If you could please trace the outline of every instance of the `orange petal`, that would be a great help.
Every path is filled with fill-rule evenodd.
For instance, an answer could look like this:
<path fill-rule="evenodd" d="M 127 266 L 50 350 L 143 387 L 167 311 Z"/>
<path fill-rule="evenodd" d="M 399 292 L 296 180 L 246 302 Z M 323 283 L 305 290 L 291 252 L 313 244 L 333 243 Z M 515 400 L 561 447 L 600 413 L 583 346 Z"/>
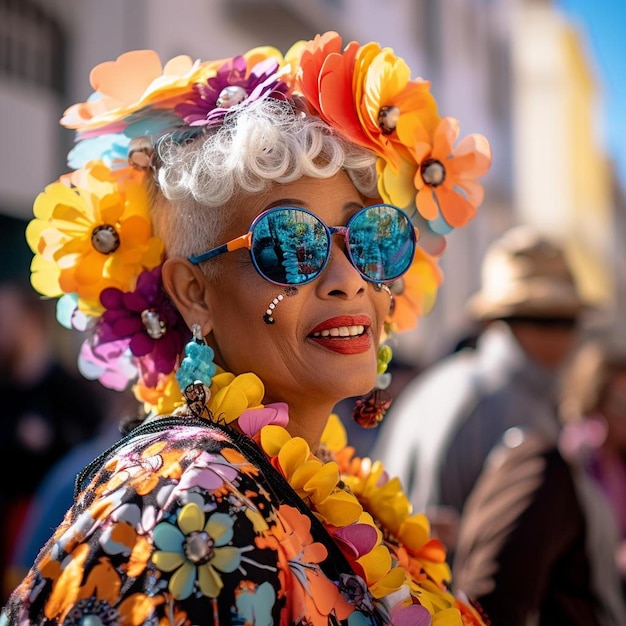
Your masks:
<path fill-rule="evenodd" d="M 451 189 L 446 183 L 436 188 L 434 192 L 443 217 L 450 226 L 457 227 L 462 227 L 472 218 L 476 215 L 476 208 L 465 198 L 459 193 Z"/>
<path fill-rule="evenodd" d="M 477 178 L 482 176 L 487 173 L 491 164 L 492 158 L 491 148 L 489 142 L 484 136 L 477 134 L 471 134 L 464 138 L 457 146 L 454 151 L 453 170 L 457 175 L 466 178 Z"/>
<path fill-rule="evenodd" d="M 122 105 L 131 103 L 139 100 L 150 83 L 162 74 L 162 66 L 158 54 L 152 50 L 135 50 L 120 55 L 116 61 L 109 61 L 99 64 L 91 71 L 90 82 L 95 91 L 108 96 L 116 100 Z"/>
<path fill-rule="evenodd" d="M 481 184 L 470 180 L 456 180 L 453 186 L 461 188 L 465 194 L 468 201 L 475 207 L 479 207 L 482 203 L 484 199 L 484 189 Z"/>
<path fill-rule="evenodd" d="M 439 206 L 436 201 L 432 188 L 425 186 L 417 193 L 416 204 L 419 212 L 426 220 L 436 220 L 439 214 Z"/>
<path fill-rule="evenodd" d="M 457 119 L 450 117 L 445 117 L 440 122 L 435 132 L 433 142 L 432 157 L 441 160 L 445 159 L 452 155 L 454 144 L 459 134 L 459 123 Z"/>

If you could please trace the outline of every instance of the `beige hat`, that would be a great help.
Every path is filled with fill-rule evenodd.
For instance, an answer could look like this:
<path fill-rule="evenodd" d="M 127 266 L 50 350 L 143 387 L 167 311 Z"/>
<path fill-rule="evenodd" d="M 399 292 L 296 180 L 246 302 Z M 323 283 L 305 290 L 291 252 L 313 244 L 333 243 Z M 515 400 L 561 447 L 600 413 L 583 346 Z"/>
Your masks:
<path fill-rule="evenodd" d="M 474 318 L 483 320 L 516 317 L 553 318 L 576 318 L 585 307 L 576 286 L 574 277 L 561 247 L 547 237 L 526 226 L 521 226 L 512 229 L 492 244 L 485 255 L 482 267 L 482 288 L 468 302 L 468 310 Z"/>

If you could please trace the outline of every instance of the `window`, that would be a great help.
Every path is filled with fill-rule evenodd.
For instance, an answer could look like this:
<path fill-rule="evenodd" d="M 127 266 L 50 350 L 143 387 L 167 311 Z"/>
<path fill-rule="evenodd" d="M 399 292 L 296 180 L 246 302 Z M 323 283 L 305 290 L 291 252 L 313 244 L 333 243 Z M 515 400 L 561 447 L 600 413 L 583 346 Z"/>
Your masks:
<path fill-rule="evenodd" d="M 27 83 L 34 84 L 57 93 L 64 93 L 64 40 L 62 31 L 58 22 L 30 0 L 0 0 L 0 75 L 15 78 Z"/>

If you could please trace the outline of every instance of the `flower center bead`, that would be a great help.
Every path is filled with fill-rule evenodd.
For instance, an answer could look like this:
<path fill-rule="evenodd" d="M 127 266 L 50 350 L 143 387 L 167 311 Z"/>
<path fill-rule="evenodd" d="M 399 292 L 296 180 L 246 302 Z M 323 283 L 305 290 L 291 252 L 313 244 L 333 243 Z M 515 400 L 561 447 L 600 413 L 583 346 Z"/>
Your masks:
<path fill-rule="evenodd" d="M 139 170 L 146 170 L 151 167 L 153 162 L 155 153 L 153 145 L 151 141 L 145 137 L 139 137 L 131 140 L 128 158 L 130 165 Z"/>
<path fill-rule="evenodd" d="M 391 134 L 396 129 L 400 113 L 400 109 L 395 106 L 383 106 L 379 111 L 378 118 L 378 122 L 384 134 Z"/>
<path fill-rule="evenodd" d="M 446 175 L 446 171 L 444 165 L 438 159 L 428 159 L 421 164 L 421 175 L 425 183 L 433 187 L 436 187 L 440 185 L 445 181 Z"/>
<path fill-rule="evenodd" d="M 99 252 L 103 254 L 110 254 L 116 251 L 120 245 L 120 238 L 117 232 L 113 226 L 108 224 L 103 224 L 94 228 L 91 235 L 91 242 L 93 247 Z"/>
<path fill-rule="evenodd" d="M 184 544 L 184 551 L 187 559 L 197 565 L 201 565 L 210 561 L 214 554 L 214 542 L 206 531 L 194 531 L 188 535 Z"/>
<path fill-rule="evenodd" d="M 164 322 L 160 320 L 158 312 L 151 309 L 147 309 L 141 312 L 141 321 L 148 335 L 153 339 L 160 339 L 166 332 L 166 326 Z"/>
<path fill-rule="evenodd" d="M 220 108 L 229 108 L 242 102 L 247 98 L 247 94 L 244 88 L 240 86 L 228 86 L 221 91 L 216 102 L 216 106 Z"/>

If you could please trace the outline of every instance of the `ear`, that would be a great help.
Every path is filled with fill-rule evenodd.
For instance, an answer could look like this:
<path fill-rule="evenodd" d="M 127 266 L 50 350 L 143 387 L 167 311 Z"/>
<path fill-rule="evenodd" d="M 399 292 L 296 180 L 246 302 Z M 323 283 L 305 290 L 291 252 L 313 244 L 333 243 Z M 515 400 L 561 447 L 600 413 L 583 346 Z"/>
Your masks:
<path fill-rule="evenodd" d="M 162 280 L 166 291 L 174 304 L 184 319 L 189 329 L 195 323 L 200 324 L 203 336 L 208 335 L 212 329 L 213 321 L 212 308 L 210 302 L 207 279 L 198 266 L 191 263 L 184 257 L 173 257 L 167 259 L 163 265 L 162 272 Z"/>

